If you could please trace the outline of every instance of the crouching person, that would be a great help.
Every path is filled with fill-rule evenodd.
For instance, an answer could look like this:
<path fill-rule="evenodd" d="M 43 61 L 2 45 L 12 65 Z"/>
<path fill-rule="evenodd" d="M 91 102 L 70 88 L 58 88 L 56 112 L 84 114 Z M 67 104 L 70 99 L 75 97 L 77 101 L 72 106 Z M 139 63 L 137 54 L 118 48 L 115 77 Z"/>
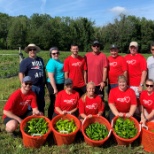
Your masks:
<path fill-rule="evenodd" d="M 6 125 L 5 129 L 10 135 L 14 135 L 14 131 L 18 128 L 18 124 L 20 124 L 23 119 L 28 116 L 33 114 L 36 115 L 42 115 L 42 114 L 38 109 L 37 107 L 36 96 L 34 92 L 33 93 L 31 89 L 32 85 L 32 81 L 30 76 L 25 76 L 22 81 L 21 88 L 18 89 L 11 94 L 8 100 L 4 106 L 3 111 L 3 116 L 4 124 Z M 32 110 L 28 110 L 29 106 L 31 106 Z"/>

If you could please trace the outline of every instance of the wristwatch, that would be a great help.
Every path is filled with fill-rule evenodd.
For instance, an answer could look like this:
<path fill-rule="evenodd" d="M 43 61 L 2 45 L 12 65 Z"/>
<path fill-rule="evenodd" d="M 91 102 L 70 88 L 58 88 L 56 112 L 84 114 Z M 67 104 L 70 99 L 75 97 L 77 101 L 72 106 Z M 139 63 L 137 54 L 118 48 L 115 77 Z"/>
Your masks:
<path fill-rule="evenodd" d="M 143 84 L 141 84 L 139 85 L 143 87 Z"/>

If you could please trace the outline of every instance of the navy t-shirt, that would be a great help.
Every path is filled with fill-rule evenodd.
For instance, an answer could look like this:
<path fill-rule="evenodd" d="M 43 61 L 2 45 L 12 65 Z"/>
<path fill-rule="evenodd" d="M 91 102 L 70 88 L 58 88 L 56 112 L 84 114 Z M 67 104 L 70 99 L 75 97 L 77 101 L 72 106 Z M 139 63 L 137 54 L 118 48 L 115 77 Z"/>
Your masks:
<path fill-rule="evenodd" d="M 24 74 L 26 76 L 30 76 L 32 79 L 33 85 L 43 85 L 44 78 L 45 74 L 44 73 L 44 68 L 45 70 L 43 59 L 39 57 L 36 57 L 35 59 L 29 57 L 25 58 L 25 59 L 21 61 L 19 69 L 19 72 Z"/>

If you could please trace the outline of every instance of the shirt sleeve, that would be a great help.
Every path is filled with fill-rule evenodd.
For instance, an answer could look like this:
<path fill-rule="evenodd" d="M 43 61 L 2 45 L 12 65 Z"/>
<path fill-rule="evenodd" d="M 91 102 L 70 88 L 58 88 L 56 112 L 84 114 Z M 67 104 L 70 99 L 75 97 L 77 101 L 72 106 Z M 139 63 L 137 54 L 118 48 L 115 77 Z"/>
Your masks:
<path fill-rule="evenodd" d="M 32 98 L 31 107 L 33 108 L 37 108 L 38 106 L 37 107 L 36 94 L 34 93 L 32 94 Z"/>
<path fill-rule="evenodd" d="M 59 92 L 56 97 L 55 103 L 55 107 L 57 107 L 61 108 L 60 105 L 61 107 L 60 103 L 61 105 L 61 92 Z"/>
<path fill-rule="evenodd" d="M 85 102 L 83 102 L 82 98 L 80 98 L 79 103 L 79 114 L 81 114 L 85 113 L 84 110 L 84 106 Z"/>
<path fill-rule="evenodd" d="M 47 72 L 52 73 L 56 72 L 55 71 L 55 65 L 53 60 L 51 59 L 50 59 L 47 64 L 46 67 Z"/>
<path fill-rule="evenodd" d="M 69 61 L 67 57 L 64 61 L 64 69 L 63 67 L 64 72 L 69 72 Z"/>
<path fill-rule="evenodd" d="M 114 104 L 115 101 L 114 96 L 114 92 L 115 94 L 114 89 L 111 89 L 109 95 L 109 99 L 108 103 L 110 103 Z"/>
<path fill-rule="evenodd" d="M 27 60 L 29 59 L 26 59 L 22 60 L 19 66 L 19 72 L 25 74 L 27 71 Z"/>

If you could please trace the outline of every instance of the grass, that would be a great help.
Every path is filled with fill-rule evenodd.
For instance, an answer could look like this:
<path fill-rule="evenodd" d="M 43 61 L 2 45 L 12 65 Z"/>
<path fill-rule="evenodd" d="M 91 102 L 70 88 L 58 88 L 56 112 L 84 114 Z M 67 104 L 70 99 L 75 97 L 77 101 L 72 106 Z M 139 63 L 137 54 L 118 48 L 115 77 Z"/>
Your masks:
<path fill-rule="evenodd" d="M 52 154 L 103 154 L 123 154 L 121 153 L 130 154 L 146 154 L 146 152 L 144 151 L 142 146 L 140 146 L 140 141 L 136 140 L 133 144 L 127 147 L 123 146 L 118 146 L 112 135 L 110 138 L 102 147 L 91 147 L 87 145 L 84 141 L 83 136 L 79 133 L 73 145 L 56 146 L 53 140 L 52 132 L 49 136 L 45 145 L 38 149 L 35 149 L 25 148 L 22 143 L 22 138 L 19 129 L 17 130 L 18 136 L 15 140 L 7 134 L 4 129 L 4 125 L 2 123 L 2 119 L 0 119 L 0 143 L 1 147 L 0 150 L 0 154 Z M 20 83 L 18 78 L 19 77 L 16 76 L 9 78 L 2 79 L 4 78 L 0 78 L 0 116 L 2 116 L 2 110 L 6 100 L 7 100 L 10 94 L 16 89 L 20 87 Z M 38 55 L 44 58 L 45 64 L 46 64 L 49 58 L 49 53 L 46 51 L 38 53 L 40 54 Z M 60 59 L 63 61 L 70 53 L 71 52 L 61 52 Z M 45 95 L 46 105 L 45 109 L 47 112 L 47 110 L 49 103 L 49 98 L 48 93 L 46 88 L 46 97 Z M 8 62 L 12 63 L 17 62 L 18 64 L 19 60 L 18 57 L 12 59 L 7 61 Z M 0 65 L 2 66 L 6 66 L 6 61 L 4 63 L 3 56 L 1 56 Z M 5 53 L 18 53 L 18 51 L 0 51 L 0 54 Z M 107 97 L 105 97 L 105 101 L 107 102 Z M 150 55 L 146 54 L 145 57 L 149 56 Z M 81 55 L 82 55 L 86 54 L 82 52 Z M 26 57 L 27 56 L 24 52 L 24 56 Z M 10 64 L 8 63 L 7 63 L 8 66 Z"/>

